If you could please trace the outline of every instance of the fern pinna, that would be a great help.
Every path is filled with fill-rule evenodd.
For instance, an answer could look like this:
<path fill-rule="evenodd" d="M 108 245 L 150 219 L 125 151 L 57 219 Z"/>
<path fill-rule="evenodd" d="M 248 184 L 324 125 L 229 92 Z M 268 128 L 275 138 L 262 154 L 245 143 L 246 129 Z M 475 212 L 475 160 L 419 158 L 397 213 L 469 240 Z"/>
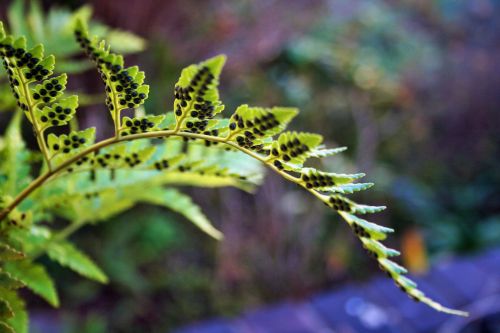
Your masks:
<path fill-rule="evenodd" d="M 30 157 L 33 152 L 28 151 L 21 138 L 19 126 L 21 119 L 18 112 L 13 118 L 6 134 L 6 143 L 2 149 L 0 215 L 0 254 L 1 266 L 0 305 L 2 309 L 0 323 L 6 331 L 27 332 L 27 319 L 23 302 L 16 292 L 17 287 L 26 286 L 56 307 L 59 302 L 55 286 L 43 267 L 34 260 L 42 254 L 86 277 L 105 283 L 107 278 L 91 259 L 65 239 L 84 224 L 98 222 L 127 209 L 139 201 L 167 207 L 185 216 L 208 234 L 218 239 L 222 237 L 192 200 L 172 186 L 178 185 L 213 186 L 235 186 L 247 191 L 260 182 L 261 172 L 259 165 L 250 161 L 257 161 L 309 192 L 331 209 L 335 210 L 354 232 L 364 247 L 378 262 L 381 269 L 409 296 L 439 311 L 459 315 L 466 313 L 444 307 L 423 294 L 412 281 L 405 276 L 406 270 L 390 258 L 400 253 L 380 243 L 394 230 L 370 222 L 358 216 L 381 211 L 386 207 L 362 205 L 349 199 L 344 195 L 367 189 L 374 184 L 355 182 L 365 175 L 324 172 L 304 165 L 311 159 L 327 157 L 342 152 L 345 147 L 329 149 L 323 146 L 321 135 L 311 133 L 285 131 L 286 126 L 297 114 L 297 109 L 284 107 L 265 108 L 242 105 L 228 118 L 221 117 L 224 106 L 220 100 L 217 86 L 226 57 L 218 56 L 184 69 L 174 89 L 173 111 L 162 115 L 145 115 L 141 107 L 148 96 L 149 86 L 144 84 L 145 74 L 136 67 L 125 67 L 123 57 L 112 52 L 105 42 L 89 36 L 84 22 L 78 21 L 75 27 L 76 40 L 96 66 L 104 83 L 107 107 L 113 120 L 115 133 L 111 138 L 95 143 L 95 128 L 79 129 L 72 123 L 68 134 L 55 134 L 51 128 L 69 124 L 77 111 L 78 97 L 64 94 L 67 78 L 65 74 L 54 75 L 55 57 L 45 56 L 41 44 L 29 49 L 23 36 L 16 39 L 0 29 L 0 49 L 12 91 L 21 109 L 33 127 L 43 160 L 41 174 L 30 181 Z M 67 228 L 55 230 L 36 222 L 56 216 L 68 219 Z M 121 110 L 136 109 L 134 117 L 122 117 Z M 188 150 L 183 149 L 184 141 L 188 141 Z M 140 191 L 145 185 L 149 191 Z"/>

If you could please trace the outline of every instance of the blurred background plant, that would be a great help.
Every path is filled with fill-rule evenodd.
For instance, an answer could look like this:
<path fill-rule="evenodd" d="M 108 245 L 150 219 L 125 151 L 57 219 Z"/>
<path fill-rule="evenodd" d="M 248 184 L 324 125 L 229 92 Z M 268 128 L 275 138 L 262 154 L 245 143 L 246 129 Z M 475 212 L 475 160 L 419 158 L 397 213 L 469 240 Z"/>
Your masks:
<path fill-rule="evenodd" d="M 122 44 L 121 31 L 111 45 L 119 51 L 140 51 L 148 39 L 147 51 L 132 57 L 145 70 L 153 90 L 145 108 L 161 114 L 172 102 L 170 89 L 184 66 L 221 52 L 230 58 L 222 80 L 222 99 L 229 109 L 249 99 L 261 105 L 289 105 L 301 108 L 297 129 L 314 129 L 329 139 L 351 148 L 345 160 L 331 159 L 328 170 L 365 171 L 377 185 L 363 201 L 388 204 L 389 208 L 376 222 L 398 229 L 395 246 L 403 249 L 405 263 L 415 272 L 423 272 L 435 258 L 456 254 L 465 255 L 500 244 L 500 134 L 498 126 L 500 103 L 500 62 L 495 54 L 500 48 L 500 4 L 489 0 L 461 1 L 324 0 L 266 1 L 182 1 L 128 0 L 125 7 L 121 1 L 90 1 L 98 18 L 109 26 L 130 30 L 143 38 L 133 37 L 129 46 Z M 60 288 L 65 309 L 57 312 L 33 301 L 42 315 L 38 322 L 51 318 L 63 318 L 67 332 L 145 331 L 160 332 L 196 319 L 240 313 L 244 309 L 285 298 L 299 298 L 354 278 L 365 279 L 375 270 L 356 245 L 347 228 L 338 227 L 334 217 L 304 194 L 271 175 L 255 197 L 234 189 L 189 191 L 227 237 L 218 244 L 163 210 L 138 206 L 132 215 L 119 216 L 98 228 L 86 228 L 72 240 L 98 260 L 113 282 L 103 287 L 47 264 L 64 284 Z M 102 105 L 93 105 L 101 88 L 95 75 L 82 73 L 90 64 L 73 56 L 77 44 L 64 41 L 71 36 L 60 23 L 71 19 L 70 10 L 90 11 L 88 7 L 78 10 L 83 1 L 43 1 L 27 12 L 20 1 L 2 4 L 2 20 L 7 16 L 13 33 L 23 25 L 42 24 L 46 29 L 34 29 L 33 40 L 39 39 L 38 30 L 44 31 L 51 40 L 46 49 L 68 64 L 60 69 L 82 72 L 81 86 L 69 86 L 93 96 L 79 122 L 111 130 Z M 2 110 L 10 109 L 1 92 Z"/>

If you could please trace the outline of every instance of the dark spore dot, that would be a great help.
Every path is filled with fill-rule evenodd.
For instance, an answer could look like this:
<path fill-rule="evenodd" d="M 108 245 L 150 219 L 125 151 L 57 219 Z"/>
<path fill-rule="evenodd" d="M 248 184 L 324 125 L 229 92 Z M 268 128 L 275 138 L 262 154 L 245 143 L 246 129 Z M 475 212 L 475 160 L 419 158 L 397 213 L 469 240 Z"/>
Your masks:
<path fill-rule="evenodd" d="M 57 150 L 56 151 L 60 149 L 58 148 L 60 148 L 58 144 L 54 144 L 53 146 L 53 150 Z"/>
<path fill-rule="evenodd" d="M 42 122 L 47 122 L 48 118 L 45 116 L 43 116 L 40 118 Z"/>
<path fill-rule="evenodd" d="M 40 99 L 40 95 L 37 93 L 36 92 L 33 96 L 34 99 L 36 100 Z"/>
<path fill-rule="evenodd" d="M 282 164 L 279 160 L 275 160 L 273 163 L 275 167 L 281 170 L 282 168 L 283 170 L 283 166 Z"/>

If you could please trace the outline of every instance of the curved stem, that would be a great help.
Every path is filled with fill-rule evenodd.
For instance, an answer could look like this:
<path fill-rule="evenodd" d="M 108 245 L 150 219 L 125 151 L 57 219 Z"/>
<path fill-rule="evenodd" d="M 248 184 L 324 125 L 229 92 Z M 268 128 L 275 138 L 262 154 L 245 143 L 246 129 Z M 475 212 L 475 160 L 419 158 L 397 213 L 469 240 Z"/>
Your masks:
<path fill-rule="evenodd" d="M 112 103 L 114 112 L 113 111 L 113 116 L 115 131 L 115 138 L 119 138 L 120 136 L 121 124 L 121 120 L 119 104 L 117 100 L 117 96 L 113 91 L 111 94 Z"/>
<path fill-rule="evenodd" d="M 47 147 L 43 133 L 44 129 L 39 127 L 34 113 L 34 109 L 37 103 L 33 103 L 29 90 L 28 83 L 23 73 L 20 69 L 16 68 L 17 75 L 19 76 L 20 84 L 24 95 L 26 99 L 26 103 L 28 108 L 28 110 L 35 133 L 38 144 L 46 162 L 49 170 L 51 169 L 51 165 L 48 150 L 47 152 Z"/>
<path fill-rule="evenodd" d="M 33 192 L 46 182 L 50 178 L 85 156 L 105 147 L 122 142 L 140 139 L 165 138 L 175 136 L 198 139 L 221 143 L 228 145 L 243 152 L 248 155 L 264 164 L 277 173 L 286 179 L 304 188 L 323 201 L 325 200 L 322 194 L 313 189 L 309 189 L 296 177 L 283 170 L 279 169 L 272 164 L 267 163 L 266 158 L 250 150 L 240 146 L 236 143 L 225 139 L 227 138 L 195 133 L 183 132 L 176 130 L 165 130 L 135 134 L 124 137 L 115 137 L 101 141 L 83 150 L 62 163 L 56 167 L 48 171 L 37 178 L 27 187 L 15 197 L 13 201 L 0 212 L 0 221 L 4 218 L 16 207 Z"/>

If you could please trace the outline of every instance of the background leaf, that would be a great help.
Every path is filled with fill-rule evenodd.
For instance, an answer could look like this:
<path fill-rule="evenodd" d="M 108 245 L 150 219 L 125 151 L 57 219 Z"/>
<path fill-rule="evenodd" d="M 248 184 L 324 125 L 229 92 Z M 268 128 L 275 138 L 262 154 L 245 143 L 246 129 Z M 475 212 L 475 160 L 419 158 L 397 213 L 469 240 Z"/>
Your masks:
<path fill-rule="evenodd" d="M 47 253 L 50 258 L 58 262 L 58 263 L 71 269 L 85 277 L 103 283 L 107 283 L 108 279 L 102 270 L 85 254 L 79 250 L 73 245 L 66 241 L 50 241 L 47 247 Z"/>

